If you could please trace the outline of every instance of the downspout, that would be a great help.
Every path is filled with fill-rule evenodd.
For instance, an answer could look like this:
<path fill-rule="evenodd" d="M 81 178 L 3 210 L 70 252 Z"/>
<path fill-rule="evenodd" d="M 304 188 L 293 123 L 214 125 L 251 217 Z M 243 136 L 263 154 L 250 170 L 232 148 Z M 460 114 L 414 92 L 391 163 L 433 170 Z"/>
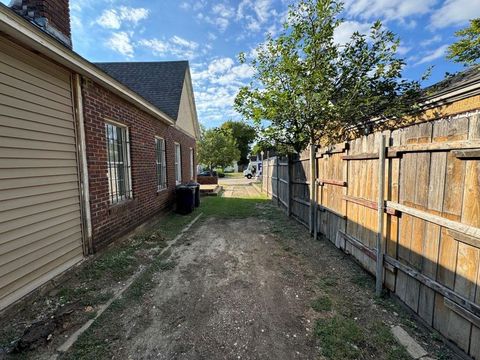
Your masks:
<path fill-rule="evenodd" d="M 81 89 L 81 76 L 78 74 L 74 74 L 74 91 L 75 113 L 78 125 L 78 146 L 79 162 L 81 181 L 81 200 L 83 203 L 84 225 L 85 223 L 86 233 L 84 239 L 84 251 L 85 255 L 93 253 L 92 232 L 92 225 L 91 221 L 89 181 L 86 148 L 85 127 L 84 122 L 83 99 Z"/>

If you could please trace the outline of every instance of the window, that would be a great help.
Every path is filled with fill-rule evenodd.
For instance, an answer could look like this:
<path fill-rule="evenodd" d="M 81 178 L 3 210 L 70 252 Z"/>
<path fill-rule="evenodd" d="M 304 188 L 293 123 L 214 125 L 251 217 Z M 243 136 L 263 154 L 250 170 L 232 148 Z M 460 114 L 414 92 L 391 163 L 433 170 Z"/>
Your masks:
<path fill-rule="evenodd" d="M 122 126 L 114 125 L 110 123 L 106 123 L 107 157 L 108 174 L 110 203 L 115 204 L 132 197 L 131 176 L 131 171 L 129 151 L 128 129 Z"/>
<path fill-rule="evenodd" d="M 157 190 L 159 191 L 167 187 L 166 172 L 166 157 L 165 140 L 161 138 L 155 138 L 156 152 L 156 163 L 157 185 Z"/>
<path fill-rule="evenodd" d="M 176 183 L 179 184 L 182 182 L 182 173 L 181 154 L 181 148 L 180 144 L 176 143 L 175 144 L 175 175 Z"/>
<path fill-rule="evenodd" d="M 190 148 L 190 178 L 193 179 L 194 179 L 194 149 L 192 148 Z"/>

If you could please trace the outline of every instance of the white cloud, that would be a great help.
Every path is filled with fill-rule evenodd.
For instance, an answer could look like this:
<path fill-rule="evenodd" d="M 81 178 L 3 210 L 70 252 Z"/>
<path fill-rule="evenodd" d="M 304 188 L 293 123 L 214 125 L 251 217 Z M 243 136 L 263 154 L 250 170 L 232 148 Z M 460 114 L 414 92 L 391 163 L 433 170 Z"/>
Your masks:
<path fill-rule="evenodd" d="M 213 41 L 215 41 L 217 38 L 217 36 L 211 32 L 209 32 L 207 36 L 208 38 L 208 40 Z"/>
<path fill-rule="evenodd" d="M 96 21 L 99 25 L 105 28 L 114 29 L 119 29 L 121 26 L 121 21 L 116 11 L 116 10 L 111 9 L 109 10 L 105 10 L 102 14 Z"/>
<path fill-rule="evenodd" d="M 197 19 L 208 23 L 217 27 L 217 28 L 220 32 L 224 32 L 228 26 L 230 22 L 227 18 L 217 17 L 218 16 L 212 17 L 211 17 L 202 13 L 198 13 L 197 15 Z"/>
<path fill-rule="evenodd" d="M 184 1 L 181 3 L 180 4 L 180 8 L 184 10 L 189 10 L 198 11 L 202 9 L 206 6 L 206 0 L 194 0 L 192 1 Z"/>
<path fill-rule="evenodd" d="M 437 2 L 437 0 L 345 0 L 345 11 L 351 16 L 357 16 L 365 20 L 382 18 L 386 20 L 399 20 L 403 21 L 406 17 L 426 14 L 432 11 L 433 7 Z"/>
<path fill-rule="evenodd" d="M 187 40 L 178 36 L 174 36 L 167 40 L 155 38 L 153 39 L 142 39 L 136 44 L 143 47 L 149 48 L 155 56 L 162 57 L 171 56 L 184 59 L 191 59 L 195 58 L 198 54 L 197 50 L 199 46 L 196 42 Z"/>
<path fill-rule="evenodd" d="M 213 125 L 222 120 L 224 121 L 231 118 L 239 118 L 239 114 L 233 110 L 233 103 L 240 86 L 244 85 L 253 75 L 253 70 L 248 64 L 237 64 L 231 57 L 215 58 L 208 63 L 196 64 L 192 65 L 192 76 L 195 88 L 197 109 L 201 115 L 201 120 L 209 125 Z"/>
<path fill-rule="evenodd" d="M 133 57 L 134 52 L 134 48 L 131 42 L 130 35 L 126 32 L 117 32 L 112 34 L 112 36 L 107 40 L 106 44 L 110 49 L 128 57 Z"/>
<path fill-rule="evenodd" d="M 444 28 L 453 25 L 458 25 L 465 24 L 469 20 L 480 16 L 480 4 L 478 0 L 446 0 L 442 6 L 431 15 L 431 25 L 435 28 Z"/>
<path fill-rule="evenodd" d="M 171 42 L 174 44 L 187 49 L 194 50 L 198 48 L 198 44 L 196 42 L 187 40 L 175 35 L 171 38 Z"/>
<path fill-rule="evenodd" d="M 266 24 L 272 19 L 283 20 L 284 16 L 277 14 L 275 10 L 272 7 L 272 0 L 242 0 L 239 4 L 236 13 L 236 18 L 238 22 L 242 20 L 246 21 L 246 29 L 252 32 L 259 32 L 263 27 Z M 272 25 L 270 25 L 270 30 L 273 30 Z"/>
<path fill-rule="evenodd" d="M 235 14 L 235 9 L 231 7 L 221 3 L 213 6 L 212 11 L 214 14 L 224 18 L 232 18 Z"/>
<path fill-rule="evenodd" d="M 358 32 L 362 34 L 368 33 L 371 26 L 371 24 L 367 23 L 362 23 L 355 21 L 345 21 L 339 25 L 335 30 L 334 37 L 334 41 L 339 44 L 344 44 L 348 42 L 354 32 Z"/>
<path fill-rule="evenodd" d="M 397 50 L 397 54 L 401 56 L 405 55 L 412 50 L 412 48 L 407 46 L 403 46 L 402 45 L 398 46 Z"/>
<path fill-rule="evenodd" d="M 449 45 L 445 44 L 447 45 L 443 45 L 436 49 L 426 54 L 425 56 L 415 63 L 415 65 L 421 65 L 419 64 L 429 63 L 444 56 L 447 50 Z"/>
<path fill-rule="evenodd" d="M 421 46 L 423 47 L 427 47 L 435 43 L 442 41 L 442 37 L 440 35 L 436 35 L 432 37 L 421 42 L 420 43 Z"/>
<path fill-rule="evenodd" d="M 119 30 L 124 22 L 128 22 L 135 26 L 142 20 L 147 18 L 149 14 L 149 10 L 144 8 L 133 8 L 122 6 L 117 9 L 110 9 L 104 10 L 102 14 L 96 21 L 96 23 L 105 28 Z"/>

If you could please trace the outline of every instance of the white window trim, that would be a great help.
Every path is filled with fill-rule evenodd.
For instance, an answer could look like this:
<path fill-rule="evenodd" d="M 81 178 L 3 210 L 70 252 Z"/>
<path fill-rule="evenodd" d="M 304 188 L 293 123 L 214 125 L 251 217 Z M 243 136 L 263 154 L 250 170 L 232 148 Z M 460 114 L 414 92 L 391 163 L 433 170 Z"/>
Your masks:
<path fill-rule="evenodd" d="M 190 179 L 193 180 L 194 180 L 194 150 L 191 146 L 190 149 L 190 154 L 189 152 L 190 160 Z"/>
<path fill-rule="evenodd" d="M 132 167 L 130 151 L 130 140 L 129 127 L 125 124 L 109 119 L 105 119 L 105 124 L 109 124 L 113 126 L 125 129 L 126 145 L 126 149 L 125 153 L 127 164 L 126 169 L 127 167 L 125 179 L 127 180 L 126 188 L 126 192 L 131 196 L 126 196 L 125 198 L 115 202 L 114 203 L 110 192 L 110 178 L 109 181 L 109 203 L 112 207 L 122 203 L 130 200 L 134 198 L 133 187 L 131 173 L 131 167 Z M 108 147 L 107 150 L 107 167 L 109 162 L 108 155 Z M 107 141 L 108 141 L 108 134 L 104 134 Z"/>
<path fill-rule="evenodd" d="M 163 162 L 164 162 L 163 166 L 165 173 L 165 184 L 162 188 L 158 183 L 158 178 L 157 181 L 157 192 L 162 192 L 167 190 L 168 188 L 167 166 L 166 146 L 166 141 L 163 137 L 155 136 L 155 141 L 159 140 L 163 141 L 164 151 L 164 157 Z M 155 144 L 155 164 L 158 165 L 157 160 L 157 153 L 156 142 Z"/>
<path fill-rule="evenodd" d="M 176 185 L 178 185 L 182 183 L 182 155 L 181 144 L 176 142 L 174 144 L 175 152 L 175 156 L 174 160 L 175 162 L 175 177 Z M 179 157 L 177 160 L 177 145 L 179 149 Z"/>

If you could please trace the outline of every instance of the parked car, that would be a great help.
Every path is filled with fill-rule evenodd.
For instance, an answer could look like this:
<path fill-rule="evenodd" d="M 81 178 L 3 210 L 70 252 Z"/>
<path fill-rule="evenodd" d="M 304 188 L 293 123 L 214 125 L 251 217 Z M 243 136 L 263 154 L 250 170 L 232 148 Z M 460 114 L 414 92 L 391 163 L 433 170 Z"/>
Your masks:
<path fill-rule="evenodd" d="M 217 176 L 217 175 L 216 171 L 205 170 L 201 172 L 196 176 Z"/>

